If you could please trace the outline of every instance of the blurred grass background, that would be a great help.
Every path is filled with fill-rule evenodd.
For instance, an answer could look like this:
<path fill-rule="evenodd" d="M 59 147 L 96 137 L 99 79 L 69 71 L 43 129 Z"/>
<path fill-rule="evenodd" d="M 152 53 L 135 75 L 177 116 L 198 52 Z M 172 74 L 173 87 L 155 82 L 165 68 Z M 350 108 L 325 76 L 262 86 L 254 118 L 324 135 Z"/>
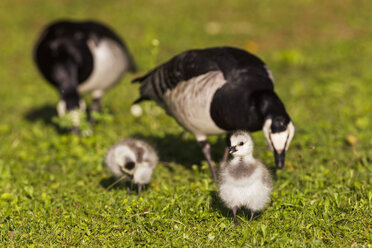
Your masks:
<path fill-rule="evenodd" d="M 273 1 L 261 0 L 197 1 L 144 0 L 112 1 L 51 1 L 1 0 L 0 7 L 0 241 L 4 246 L 91 246 L 248 247 L 370 247 L 372 242 L 370 226 L 372 222 L 371 214 L 372 108 L 372 2 L 365 0 L 305 0 Z M 40 77 L 32 61 L 33 45 L 45 25 L 59 18 L 94 19 L 110 25 L 126 42 L 140 69 L 139 75 L 186 49 L 228 45 L 243 48 L 260 56 L 272 70 L 276 81 L 276 90 L 284 102 L 296 126 L 296 134 L 288 153 L 285 169 L 274 173 L 275 182 L 272 200 L 267 209 L 249 223 L 247 211 L 238 212 L 242 228 L 235 228 L 232 223 L 232 215 L 216 197 L 216 188 L 210 179 L 206 163 L 193 137 L 185 132 L 154 103 L 143 103 L 144 115 L 138 118 L 131 116 L 129 110 L 132 101 L 136 99 L 138 86 L 130 84 L 131 75 L 127 75 L 118 86 L 112 89 L 102 101 L 114 120 L 94 127 L 94 136 L 83 138 L 61 133 L 51 122 L 58 98 L 57 92 Z M 171 167 L 158 166 L 151 183 L 141 197 L 127 194 L 126 189 L 118 188 L 109 191 L 105 190 L 111 179 L 103 164 L 103 157 L 107 149 L 119 139 L 133 135 L 145 138 L 155 145 L 162 161 L 175 161 Z M 272 155 L 267 149 L 261 131 L 253 134 L 256 149 L 254 154 L 270 167 L 274 167 Z M 216 161 L 221 157 L 224 145 L 223 138 L 210 137 Z"/>

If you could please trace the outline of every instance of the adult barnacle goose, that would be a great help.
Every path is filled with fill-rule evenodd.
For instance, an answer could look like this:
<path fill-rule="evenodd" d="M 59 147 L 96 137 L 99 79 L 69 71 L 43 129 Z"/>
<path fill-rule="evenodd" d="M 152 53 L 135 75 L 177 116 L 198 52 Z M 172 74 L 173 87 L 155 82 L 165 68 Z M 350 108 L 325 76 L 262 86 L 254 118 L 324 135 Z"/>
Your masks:
<path fill-rule="evenodd" d="M 234 217 L 234 224 L 239 225 L 236 216 L 237 209 L 243 206 L 251 210 L 251 216 L 250 220 L 252 220 L 255 212 L 263 209 L 268 202 L 269 202 L 272 188 L 272 181 L 271 176 L 265 165 L 253 157 L 253 143 L 251 138 L 247 132 L 238 131 L 233 133 L 230 139 L 230 143 L 229 152 L 232 154 L 233 158 L 225 162 L 222 162 L 219 168 L 219 195 L 226 205 L 233 211 Z"/>
<path fill-rule="evenodd" d="M 64 20 L 53 22 L 44 29 L 34 48 L 34 60 L 38 68 L 47 81 L 57 88 L 61 96 L 57 109 L 59 116 L 63 115 L 68 111 L 79 109 L 77 108 L 85 109 L 85 104 L 80 100 L 80 95 L 86 93 L 92 93 L 93 98 L 92 111 L 99 111 L 101 98 L 105 92 L 107 90 L 120 80 L 124 73 L 128 71 L 133 72 L 136 70 L 134 62 L 126 46 L 119 36 L 104 24 L 93 21 L 85 21 L 83 22 Z"/>
<path fill-rule="evenodd" d="M 276 167 L 281 169 L 284 165 L 285 154 L 295 130 L 290 118 L 282 102 L 274 91 L 273 76 L 267 66 L 257 57 L 243 50 L 230 47 L 217 47 L 198 50 L 192 50 L 184 52 L 174 57 L 169 61 L 159 66 L 144 76 L 133 80 L 133 82 L 141 82 L 140 97 L 135 103 L 145 100 L 153 100 L 165 109 L 167 113 L 175 118 L 182 127 L 194 134 L 207 160 L 213 175 L 215 177 L 214 167 L 210 152 L 210 146 L 207 141 L 207 135 L 220 134 L 226 132 L 240 129 L 252 132 L 263 129 L 269 148 L 274 151 Z"/>

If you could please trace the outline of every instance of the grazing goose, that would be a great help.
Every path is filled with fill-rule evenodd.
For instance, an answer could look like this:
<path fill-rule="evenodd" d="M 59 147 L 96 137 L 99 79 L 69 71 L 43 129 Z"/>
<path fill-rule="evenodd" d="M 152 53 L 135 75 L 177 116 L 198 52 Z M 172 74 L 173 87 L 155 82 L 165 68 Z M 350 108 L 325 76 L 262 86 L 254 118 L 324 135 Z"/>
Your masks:
<path fill-rule="evenodd" d="M 129 138 L 121 141 L 116 144 L 109 149 L 105 157 L 105 162 L 107 167 L 114 176 L 118 179 L 126 175 L 128 180 L 129 177 L 134 183 L 138 185 L 138 191 L 140 194 L 143 185 L 149 183 L 152 175 L 153 171 L 157 165 L 158 159 L 157 155 L 155 151 L 150 145 L 145 142 L 141 140 Z"/>
<path fill-rule="evenodd" d="M 241 131 L 236 131 L 230 138 L 230 145 L 229 150 L 233 157 L 232 159 L 226 162 L 222 162 L 219 168 L 219 195 L 226 205 L 233 211 L 234 217 L 234 224 L 239 225 L 236 216 L 237 209 L 243 206 L 251 210 L 251 221 L 255 212 L 263 209 L 265 205 L 269 202 L 272 188 L 272 181 L 270 173 L 264 165 L 253 157 L 253 143 L 251 138 L 248 133 Z"/>
<path fill-rule="evenodd" d="M 35 46 L 34 51 L 34 60 L 38 68 L 47 81 L 53 85 L 59 91 L 61 98 L 57 106 L 57 111 L 60 116 L 64 115 L 68 111 L 73 111 L 79 108 L 85 111 L 85 105 L 80 98 L 80 94 L 91 93 L 93 98 L 92 111 L 99 111 L 101 98 L 106 91 L 120 80 L 124 73 L 128 71 L 133 72 L 136 70 L 134 62 L 123 41 L 108 27 L 100 23 L 93 21 L 78 22 L 65 20 L 61 20 L 53 23 L 45 28 Z"/>
<path fill-rule="evenodd" d="M 214 165 L 210 153 L 210 146 L 207 141 L 207 135 L 221 134 L 227 131 L 232 131 L 240 129 L 252 132 L 263 129 L 269 148 L 274 151 L 276 167 L 281 169 L 284 165 L 285 153 L 294 134 L 294 127 L 288 114 L 282 102 L 274 91 L 273 77 L 267 66 L 257 57 L 245 51 L 230 47 L 219 47 L 187 51 L 176 56 L 169 61 L 154 69 L 144 76 L 133 80 L 133 82 L 141 82 L 140 97 L 135 103 L 145 100 L 153 100 L 166 110 L 169 115 L 174 117 L 182 127 L 194 134 L 206 158 L 212 173 L 215 179 Z"/>

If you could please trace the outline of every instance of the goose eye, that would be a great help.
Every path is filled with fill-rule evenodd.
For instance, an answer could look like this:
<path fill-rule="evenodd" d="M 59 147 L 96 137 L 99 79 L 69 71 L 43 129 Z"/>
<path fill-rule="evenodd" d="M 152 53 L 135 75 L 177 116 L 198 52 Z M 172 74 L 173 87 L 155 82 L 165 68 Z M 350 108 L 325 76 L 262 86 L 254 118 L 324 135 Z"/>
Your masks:
<path fill-rule="evenodd" d="M 239 145 L 241 146 L 245 143 L 242 142 L 240 142 Z"/>

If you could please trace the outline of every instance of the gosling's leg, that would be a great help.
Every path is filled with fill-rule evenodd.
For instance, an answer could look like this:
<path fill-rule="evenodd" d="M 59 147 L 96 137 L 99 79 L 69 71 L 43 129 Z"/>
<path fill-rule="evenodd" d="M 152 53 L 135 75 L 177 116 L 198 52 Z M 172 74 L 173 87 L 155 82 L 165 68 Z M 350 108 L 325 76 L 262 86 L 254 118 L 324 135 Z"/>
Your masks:
<path fill-rule="evenodd" d="M 254 220 L 253 219 L 254 213 L 256 213 L 252 210 L 250 211 L 251 213 L 250 221 Z"/>
<path fill-rule="evenodd" d="M 240 224 L 237 220 L 237 218 L 236 213 L 237 215 L 237 210 L 238 208 L 237 207 L 233 207 L 232 209 L 234 217 L 234 225 L 236 226 L 240 226 Z"/>

